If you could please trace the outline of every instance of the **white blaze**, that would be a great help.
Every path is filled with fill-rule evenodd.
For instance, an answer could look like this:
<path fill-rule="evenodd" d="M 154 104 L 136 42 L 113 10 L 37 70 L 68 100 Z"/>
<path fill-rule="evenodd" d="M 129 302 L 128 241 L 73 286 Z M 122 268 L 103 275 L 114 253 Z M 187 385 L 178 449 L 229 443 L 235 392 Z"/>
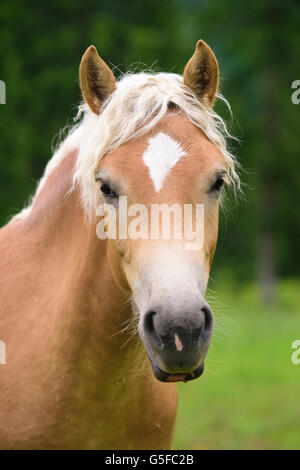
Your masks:
<path fill-rule="evenodd" d="M 161 132 L 149 139 L 149 145 L 143 156 L 143 160 L 145 164 L 149 169 L 150 175 L 157 193 L 159 192 L 167 175 L 179 160 L 182 156 L 186 155 L 180 144 L 169 136 Z"/>

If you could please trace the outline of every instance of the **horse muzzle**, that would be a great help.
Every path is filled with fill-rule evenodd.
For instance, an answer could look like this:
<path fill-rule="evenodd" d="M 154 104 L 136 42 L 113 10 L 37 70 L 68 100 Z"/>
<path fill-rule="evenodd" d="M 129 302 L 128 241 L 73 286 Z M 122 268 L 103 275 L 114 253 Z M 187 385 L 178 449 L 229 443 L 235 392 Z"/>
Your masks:
<path fill-rule="evenodd" d="M 154 374 L 157 379 L 164 382 L 172 382 L 181 381 L 186 382 L 197 378 L 204 372 L 204 361 L 208 348 L 213 329 L 213 318 L 212 313 L 207 303 L 203 302 L 191 311 L 178 313 L 169 313 L 164 309 L 156 308 L 150 310 L 142 316 L 139 326 L 140 335 L 147 351 Z"/>

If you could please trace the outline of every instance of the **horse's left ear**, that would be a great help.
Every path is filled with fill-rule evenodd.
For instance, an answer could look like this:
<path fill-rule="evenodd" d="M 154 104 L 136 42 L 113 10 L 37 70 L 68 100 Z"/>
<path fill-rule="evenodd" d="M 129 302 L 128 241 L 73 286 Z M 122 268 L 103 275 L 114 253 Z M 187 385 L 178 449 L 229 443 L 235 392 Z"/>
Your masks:
<path fill-rule="evenodd" d="M 89 107 L 95 114 L 99 114 L 102 105 L 105 100 L 116 88 L 116 84 L 114 76 L 111 70 L 105 62 L 99 56 L 96 48 L 92 45 L 87 49 L 82 58 L 79 71 L 80 81 L 80 86 L 84 100 L 85 100 Z"/>
<path fill-rule="evenodd" d="M 183 79 L 184 84 L 192 90 L 198 97 L 202 101 L 211 107 L 214 102 L 215 96 L 217 92 L 219 79 L 218 62 L 211 48 L 203 41 L 199 40 L 196 46 L 195 53 L 188 62 L 184 70 Z"/>

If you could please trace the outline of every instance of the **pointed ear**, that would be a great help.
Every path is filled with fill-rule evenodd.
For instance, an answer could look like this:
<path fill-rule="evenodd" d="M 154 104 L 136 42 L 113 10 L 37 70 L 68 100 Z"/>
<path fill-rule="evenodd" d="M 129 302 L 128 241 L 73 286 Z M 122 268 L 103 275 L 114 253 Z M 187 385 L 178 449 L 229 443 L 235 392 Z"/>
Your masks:
<path fill-rule="evenodd" d="M 83 97 L 89 107 L 94 113 L 99 114 L 102 105 L 104 101 L 116 88 L 116 84 L 114 76 L 112 72 L 105 62 L 99 56 L 96 48 L 92 45 L 87 49 L 82 58 L 79 69 L 80 85 Z"/>
<path fill-rule="evenodd" d="M 184 70 L 183 79 L 184 84 L 188 87 L 198 96 L 201 101 L 203 101 L 210 106 L 212 106 L 214 101 L 218 86 L 219 79 L 218 64 L 217 60 L 213 52 L 207 44 L 203 41 L 199 40 L 196 46 L 195 53 L 188 62 Z"/>

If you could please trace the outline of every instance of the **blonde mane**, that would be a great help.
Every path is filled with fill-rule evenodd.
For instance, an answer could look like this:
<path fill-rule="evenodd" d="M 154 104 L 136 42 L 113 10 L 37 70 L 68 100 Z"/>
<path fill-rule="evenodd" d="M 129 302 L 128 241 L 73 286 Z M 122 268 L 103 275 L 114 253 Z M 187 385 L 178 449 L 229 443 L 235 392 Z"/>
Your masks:
<path fill-rule="evenodd" d="M 184 85 L 182 76 L 168 73 L 140 73 L 136 74 L 126 74 L 118 81 L 116 90 L 104 104 L 101 113 L 97 115 L 91 112 L 85 103 L 79 107 L 77 118 L 83 118 L 80 122 L 75 124 L 46 167 L 44 175 L 38 186 L 36 194 L 40 191 L 49 173 L 57 166 L 70 150 L 78 148 L 78 156 L 73 177 L 73 189 L 77 184 L 80 189 L 82 205 L 88 216 L 92 217 L 99 202 L 99 189 L 94 178 L 94 173 L 99 161 L 103 156 L 131 139 L 149 132 L 166 114 L 171 103 L 196 126 L 202 130 L 207 137 L 223 154 L 227 167 L 228 177 L 235 190 L 240 188 L 240 181 L 236 170 L 238 164 L 227 148 L 227 139 L 231 137 L 222 118 L 211 109 L 201 103 L 194 93 Z M 30 211 L 30 206 L 21 212 L 17 217 L 24 216 Z M 226 100 L 218 93 L 217 98 L 223 100 L 229 106 Z"/>

